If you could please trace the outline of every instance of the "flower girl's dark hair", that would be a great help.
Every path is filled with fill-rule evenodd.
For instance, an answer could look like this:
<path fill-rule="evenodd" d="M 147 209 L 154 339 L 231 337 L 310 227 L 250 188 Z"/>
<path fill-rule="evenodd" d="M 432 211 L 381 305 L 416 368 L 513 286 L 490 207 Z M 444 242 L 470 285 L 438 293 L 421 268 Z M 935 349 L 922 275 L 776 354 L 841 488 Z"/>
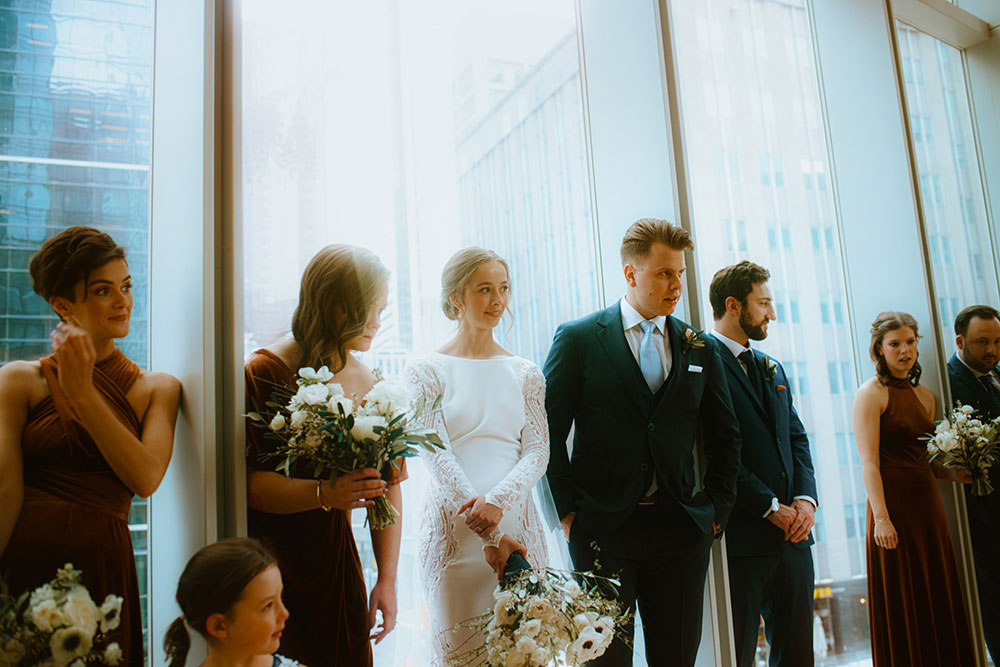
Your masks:
<path fill-rule="evenodd" d="M 276 562 L 275 556 L 254 538 L 230 538 L 202 548 L 190 558 L 179 580 L 176 597 L 183 614 L 172 622 L 165 635 L 163 645 L 166 656 L 170 659 L 170 667 L 184 667 L 191 644 L 186 624 L 207 639 L 206 620 L 214 613 L 227 614 L 240 599 L 246 586 L 258 575 Z"/>

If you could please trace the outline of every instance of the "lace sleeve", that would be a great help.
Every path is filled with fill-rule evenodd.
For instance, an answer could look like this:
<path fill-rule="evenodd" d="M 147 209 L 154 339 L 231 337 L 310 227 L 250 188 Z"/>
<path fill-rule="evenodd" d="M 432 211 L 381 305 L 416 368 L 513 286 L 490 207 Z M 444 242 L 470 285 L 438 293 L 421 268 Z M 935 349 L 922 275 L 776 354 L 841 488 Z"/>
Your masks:
<path fill-rule="evenodd" d="M 406 377 L 411 396 L 411 412 L 422 395 L 424 399 L 424 413 L 415 417 L 421 427 L 435 429 L 446 447 L 433 453 L 422 452 L 421 456 L 443 500 L 455 510 L 476 494 L 464 471 L 450 448 L 450 442 L 441 410 L 431 411 L 431 407 L 439 396 L 443 394 L 444 389 L 435 370 L 429 362 L 419 361 L 407 366 Z"/>
<path fill-rule="evenodd" d="M 519 461 L 515 466 L 485 497 L 486 502 L 501 508 L 506 513 L 529 497 L 531 490 L 545 472 L 549 458 L 549 440 L 548 423 L 544 408 L 545 390 L 544 376 L 536 365 L 528 363 L 522 383 L 522 391 L 525 403 L 525 423 L 521 432 L 521 452 Z"/>

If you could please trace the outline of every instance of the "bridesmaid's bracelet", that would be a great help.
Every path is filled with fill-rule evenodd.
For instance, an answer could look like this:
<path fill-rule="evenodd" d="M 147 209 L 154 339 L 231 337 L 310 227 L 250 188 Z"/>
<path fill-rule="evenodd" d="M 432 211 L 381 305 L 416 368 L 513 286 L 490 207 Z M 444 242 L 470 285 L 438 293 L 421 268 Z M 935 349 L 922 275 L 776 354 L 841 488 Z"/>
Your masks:
<path fill-rule="evenodd" d="M 316 491 L 316 495 L 319 506 L 323 511 L 328 512 L 332 511 L 332 507 L 324 504 L 321 495 L 321 487 L 322 481 L 317 479 Z"/>
<path fill-rule="evenodd" d="M 874 520 L 874 523 L 884 522 L 889 521 L 889 518 L 887 517 L 883 518 L 878 518 Z"/>

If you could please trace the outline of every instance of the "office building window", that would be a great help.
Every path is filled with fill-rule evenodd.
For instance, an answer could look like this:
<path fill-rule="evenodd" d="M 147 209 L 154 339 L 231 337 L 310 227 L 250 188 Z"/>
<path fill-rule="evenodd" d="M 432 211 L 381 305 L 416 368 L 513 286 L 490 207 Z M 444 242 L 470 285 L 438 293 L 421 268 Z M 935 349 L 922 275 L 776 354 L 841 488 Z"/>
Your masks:
<path fill-rule="evenodd" d="M 151 0 L 123 3 L 65 0 L 61 2 L 7 3 L 0 11 L 0 169 L 0 364 L 17 359 L 37 359 L 50 353 L 49 333 L 58 321 L 48 304 L 34 293 L 27 268 L 31 256 L 45 240 L 71 225 L 89 225 L 109 232 L 126 251 L 133 282 L 134 303 L 129 336 L 117 342 L 120 349 L 139 366 L 148 366 L 148 269 L 154 8 Z M 136 498 L 128 517 L 139 578 L 144 632 L 148 643 L 148 501 Z"/>
<path fill-rule="evenodd" d="M 503 1 L 432 0 L 419 3 L 384 0 L 350 4 L 305 0 L 292 11 L 282 4 L 244 3 L 242 21 L 244 304 L 246 352 L 268 344 L 288 330 L 304 264 L 326 243 L 347 242 L 372 249 L 391 270 L 389 302 L 367 363 L 397 377 L 410 357 L 437 349 L 456 329 L 441 313 L 439 301 L 441 269 L 454 251 L 473 244 L 493 249 L 511 263 L 513 320 L 497 328 L 502 343 L 517 354 L 543 364 L 557 324 L 596 310 L 600 301 L 589 187 L 574 4 L 570 0 L 512 5 Z M 375 648 L 377 665 L 429 665 L 430 624 L 418 570 L 419 514 L 428 480 L 421 461 L 411 461 L 410 478 L 402 487 L 406 511 L 398 580 L 399 621 L 396 630 Z M 369 586 L 374 582 L 374 561 L 363 513 L 354 513 L 355 534 Z M 742 227 L 735 218 L 731 234 L 740 235 Z"/>
<path fill-rule="evenodd" d="M 847 303 L 836 231 L 836 213 L 829 183 L 830 168 L 806 1 L 802 0 L 722 0 L 671 0 L 679 75 L 684 134 L 689 158 L 696 269 L 700 284 L 707 285 L 716 269 L 744 258 L 764 265 L 770 270 L 777 317 L 760 347 L 782 362 L 791 382 L 798 411 L 811 435 L 823 514 L 815 554 L 817 585 L 817 615 L 833 650 L 825 665 L 846 665 L 868 657 L 867 625 L 858 593 L 863 590 L 864 542 L 857 539 L 857 491 L 862 485 L 859 468 L 838 465 L 846 454 L 835 434 L 849 431 L 851 403 L 856 386 L 850 337 L 823 322 L 843 321 L 844 313 L 830 305 Z M 733 154 L 767 156 L 760 164 L 761 178 L 718 197 L 717 166 L 703 157 Z M 701 107 L 707 85 L 728 91 L 732 98 L 748 101 L 724 121 Z M 739 217 L 747 222 L 747 250 L 731 254 L 722 252 L 725 230 L 717 221 Z M 764 168 L 779 162 L 798 166 L 802 179 L 789 179 L 776 189 L 774 171 Z M 746 28 L 760 40 L 755 49 L 729 37 Z M 699 306 L 705 320 L 712 320 L 706 298 Z M 695 28 L 699 21 L 717 28 L 699 33 Z M 763 99 L 772 101 L 764 110 Z"/>

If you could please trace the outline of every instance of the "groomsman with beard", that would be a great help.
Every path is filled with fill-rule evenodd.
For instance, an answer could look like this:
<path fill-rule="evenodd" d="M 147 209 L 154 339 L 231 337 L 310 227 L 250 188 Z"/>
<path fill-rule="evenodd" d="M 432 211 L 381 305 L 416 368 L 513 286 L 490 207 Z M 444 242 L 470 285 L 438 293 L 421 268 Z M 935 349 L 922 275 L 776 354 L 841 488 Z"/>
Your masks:
<path fill-rule="evenodd" d="M 1000 327 L 1000 312 L 990 306 L 979 305 L 966 308 L 957 315 L 954 325 L 958 350 L 947 363 L 952 399 L 975 408 L 980 419 L 984 421 L 1000 417 Z M 966 485 L 967 508 L 984 631 L 988 648 L 994 663 L 1000 664 L 1000 490 L 979 498 L 970 494 L 971 485 Z M 994 486 L 1000 486 L 1000 465 L 994 465 L 990 471 L 990 479 Z"/>
<path fill-rule="evenodd" d="M 716 272 L 709 293 L 715 325 L 712 335 L 718 340 L 743 441 L 735 507 L 727 529 L 726 540 L 737 664 L 741 667 L 754 666 L 760 619 L 763 615 L 772 667 L 813 666 L 813 563 L 810 551 L 817 493 L 807 434 L 794 409 L 789 382 L 780 363 L 748 345 L 750 340 L 765 340 L 769 323 L 776 319 L 767 269 L 745 260 Z"/>
<path fill-rule="evenodd" d="M 559 326 L 543 371 L 547 380 L 546 405 L 551 433 L 551 453 L 547 476 L 576 568 L 621 578 L 620 601 L 626 609 L 639 608 L 643 622 L 647 662 L 652 666 L 688 667 L 694 665 L 701 636 L 703 595 L 712 541 L 726 523 L 734 501 L 739 462 L 740 439 L 716 339 L 696 331 L 672 315 L 681 295 L 686 267 L 684 252 L 694 248 L 687 231 L 661 220 L 643 219 L 628 227 L 620 249 L 627 294 L 609 308 Z M 632 649 L 617 638 L 592 665 L 623 667 L 632 666 Z M 701 431 L 707 464 L 697 476 L 695 437 Z M 571 455 L 565 446 L 571 427 L 575 427 Z M 633 627 L 625 630 L 631 640 Z"/>

